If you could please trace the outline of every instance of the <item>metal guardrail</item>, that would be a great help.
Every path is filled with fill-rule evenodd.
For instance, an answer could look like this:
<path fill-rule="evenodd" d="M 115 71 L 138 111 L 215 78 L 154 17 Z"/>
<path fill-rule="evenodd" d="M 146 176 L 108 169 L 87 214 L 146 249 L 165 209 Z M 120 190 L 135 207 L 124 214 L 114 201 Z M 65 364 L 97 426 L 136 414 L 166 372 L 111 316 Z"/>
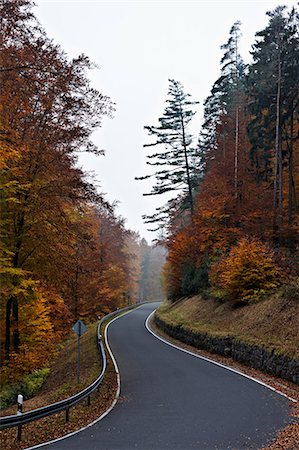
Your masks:
<path fill-rule="evenodd" d="M 87 397 L 88 399 L 88 404 L 90 404 L 90 396 L 99 386 L 103 381 L 107 365 L 106 356 L 101 334 L 101 327 L 104 322 L 117 315 L 139 306 L 141 304 L 136 304 L 131 306 L 117 310 L 103 317 L 99 322 L 97 329 L 97 343 L 101 359 L 102 367 L 101 373 L 93 383 L 78 393 L 68 398 L 58 402 L 33 410 L 23 413 L 14 415 L 6 416 L 0 418 L 0 430 L 18 426 L 18 438 L 21 439 L 21 426 L 30 422 L 64 411 L 66 412 L 66 421 L 69 421 L 69 411 L 71 407 Z"/>

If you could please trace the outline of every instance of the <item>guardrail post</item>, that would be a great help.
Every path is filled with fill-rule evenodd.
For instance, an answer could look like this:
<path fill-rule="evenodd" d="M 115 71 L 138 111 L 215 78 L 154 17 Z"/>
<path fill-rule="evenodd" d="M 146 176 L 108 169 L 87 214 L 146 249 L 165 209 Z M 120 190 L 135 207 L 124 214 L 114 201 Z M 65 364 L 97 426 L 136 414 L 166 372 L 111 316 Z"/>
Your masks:
<path fill-rule="evenodd" d="M 23 395 L 19 394 L 17 398 L 17 404 L 18 406 L 17 415 L 22 415 L 23 401 Z M 18 425 L 17 430 L 17 440 L 20 441 L 21 441 L 22 429 L 22 425 Z"/>
<path fill-rule="evenodd" d="M 21 441 L 22 431 L 22 425 L 18 425 L 17 430 L 17 440 L 20 441 Z"/>
<path fill-rule="evenodd" d="M 88 395 L 87 400 L 87 406 L 90 406 L 91 404 L 91 399 L 90 395 Z"/>
<path fill-rule="evenodd" d="M 70 407 L 66 408 L 65 415 L 65 422 L 69 422 L 69 408 Z"/>

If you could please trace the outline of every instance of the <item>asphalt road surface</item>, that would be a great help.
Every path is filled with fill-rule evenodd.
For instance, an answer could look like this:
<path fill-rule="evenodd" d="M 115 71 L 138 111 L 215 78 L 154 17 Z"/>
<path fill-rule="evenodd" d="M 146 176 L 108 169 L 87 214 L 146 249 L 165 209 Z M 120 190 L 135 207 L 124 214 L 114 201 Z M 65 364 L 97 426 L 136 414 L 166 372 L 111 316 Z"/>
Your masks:
<path fill-rule="evenodd" d="M 68 438 L 45 447 L 51 449 L 89 450 L 94 449 L 217 449 L 260 449 L 275 437 L 278 430 L 290 422 L 288 400 L 267 388 L 239 375 L 171 347 L 157 339 L 146 330 L 144 323 L 149 314 L 159 305 L 151 302 L 116 320 L 109 326 L 108 335 L 110 345 L 120 370 L 121 382 L 121 393 L 118 403 L 106 417 L 93 426 Z"/>

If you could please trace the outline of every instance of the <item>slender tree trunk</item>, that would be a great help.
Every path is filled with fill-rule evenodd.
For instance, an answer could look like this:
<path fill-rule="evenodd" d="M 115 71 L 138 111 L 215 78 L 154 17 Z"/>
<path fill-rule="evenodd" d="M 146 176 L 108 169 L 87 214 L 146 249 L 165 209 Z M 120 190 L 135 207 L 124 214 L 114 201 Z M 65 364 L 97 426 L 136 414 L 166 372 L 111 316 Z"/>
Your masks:
<path fill-rule="evenodd" d="M 238 156 L 239 150 L 239 112 L 238 97 L 238 93 L 237 95 L 236 115 L 235 130 L 235 144 L 234 165 L 234 182 L 235 198 L 237 201 L 238 197 L 238 160 L 239 154 Z"/>
<path fill-rule="evenodd" d="M 290 136 L 289 157 L 289 181 L 288 186 L 289 190 L 288 195 L 288 224 L 290 228 L 292 225 L 293 217 L 292 219 L 293 205 L 293 183 L 292 185 L 293 177 L 293 141 L 294 121 L 294 117 L 293 102 L 292 100 L 291 106 L 290 127 Z"/>
<path fill-rule="evenodd" d="M 280 221 L 282 220 L 282 216 L 283 198 L 283 175 L 282 156 L 282 147 L 281 138 L 280 136 L 279 149 L 279 160 L 278 169 L 279 177 L 278 182 L 279 180 L 278 186 L 279 184 L 278 195 L 278 203 L 279 211 Z"/>
<path fill-rule="evenodd" d="M 188 160 L 187 147 L 186 143 L 185 126 L 183 118 L 182 111 L 181 107 L 180 106 L 181 112 L 181 118 L 182 134 L 184 153 L 185 160 L 187 179 L 188 189 L 190 205 L 191 219 L 193 216 L 194 210 L 193 199 L 191 181 L 189 164 Z"/>
<path fill-rule="evenodd" d="M 20 343 L 19 328 L 19 315 L 18 304 L 18 300 L 15 296 L 15 298 L 13 298 L 12 309 L 12 318 L 13 332 L 12 336 L 13 350 L 16 352 L 20 351 L 19 350 Z"/>
<path fill-rule="evenodd" d="M 79 263 L 77 258 L 76 262 L 75 273 L 75 280 L 73 286 L 73 292 L 74 306 L 75 304 L 74 310 L 74 314 L 75 318 L 79 318 L 80 311 L 79 304 L 78 288 L 79 272 Z M 79 252 L 77 250 L 77 257 Z"/>
<path fill-rule="evenodd" d="M 281 85 L 281 62 L 279 56 L 278 73 L 277 89 L 276 104 L 276 120 L 275 143 L 275 153 L 274 176 L 274 185 L 273 206 L 275 212 L 278 205 L 278 189 L 280 193 L 281 187 L 280 173 L 281 165 L 281 157 L 280 134 L 280 107 Z M 277 214 L 274 212 L 275 216 Z M 279 202 L 280 205 L 280 199 Z"/>
<path fill-rule="evenodd" d="M 275 151 L 274 172 L 273 195 L 273 233 L 274 243 L 277 243 L 278 239 L 279 231 L 279 225 L 281 224 L 282 216 L 281 212 L 282 204 L 282 154 L 281 149 L 280 126 L 280 119 L 281 85 L 281 65 L 280 44 L 279 43 L 278 54 L 278 64 L 277 83 L 276 106 L 276 116 L 275 139 Z"/>
<path fill-rule="evenodd" d="M 236 106 L 235 129 L 235 141 L 234 164 L 234 186 L 235 196 L 236 202 L 238 199 L 238 170 L 239 148 L 239 85 L 238 62 L 238 38 L 237 33 L 235 37 L 236 47 L 235 54 L 236 76 Z"/>
<path fill-rule="evenodd" d="M 188 188 L 189 197 L 190 205 L 191 217 L 193 217 L 194 210 L 193 199 L 191 183 L 190 172 L 188 160 L 187 151 L 186 145 L 184 143 L 184 152 L 186 167 L 187 178 Z"/>
<path fill-rule="evenodd" d="M 13 299 L 11 297 L 7 300 L 6 307 L 6 320 L 5 339 L 5 359 L 8 360 L 9 360 L 10 356 L 10 344 L 11 324 L 11 315 L 12 303 Z"/>
<path fill-rule="evenodd" d="M 11 332 L 12 334 L 12 340 L 13 350 L 18 353 L 20 344 L 19 325 L 19 318 L 18 301 L 17 297 L 11 297 L 8 301 L 6 307 L 6 315 L 5 348 L 6 358 L 9 359 L 9 355 L 11 348 Z M 25 220 L 25 214 L 24 211 L 18 223 L 18 237 L 16 243 L 16 247 L 15 252 L 13 258 L 13 268 L 19 268 L 20 262 L 20 252 L 22 244 L 22 236 L 24 228 Z"/>
<path fill-rule="evenodd" d="M 289 157 L 289 172 L 288 195 L 288 216 L 289 238 L 289 245 L 291 248 L 292 244 L 291 230 L 293 223 L 293 211 L 296 218 L 297 214 L 297 207 L 295 186 L 293 172 L 293 165 L 294 143 L 294 98 L 296 98 L 296 88 L 291 90 L 290 121 L 290 134 Z M 291 55 L 292 59 L 291 72 L 291 79 L 295 81 L 295 49 L 292 45 L 292 51 Z"/>
<path fill-rule="evenodd" d="M 295 217 L 297 216 L 298 210 L 298 205 L 297 201 L 296 190 L 295 186 L 294 177 L 292 177 L 293 196 L 294 213 Z"/>

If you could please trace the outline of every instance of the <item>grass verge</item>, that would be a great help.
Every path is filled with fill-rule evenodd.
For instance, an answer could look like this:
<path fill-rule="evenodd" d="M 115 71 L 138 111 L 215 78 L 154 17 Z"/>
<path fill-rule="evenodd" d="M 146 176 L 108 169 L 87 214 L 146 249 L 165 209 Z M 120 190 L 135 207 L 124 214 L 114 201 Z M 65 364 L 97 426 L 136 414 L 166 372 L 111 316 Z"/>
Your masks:
<path fill-rule="evenodd" d="M 186 329 L 195 332 L 199 332 L 221 337 L 230 336 L 245 343 L 259 346 L 279 354 L 285 355 L 295 359 L 299 359 L 299 303 L 281 296 L 279 290 L 277 293 L 256 303 L 237 308 L 228 303 L 220 303 L 211 299 L 205 300 L 198 296 L 178 301 L 172 304 L 164 303 L 158 310 L 158 316 L 167 323 L 174 325 L 181 325 Z"/>

